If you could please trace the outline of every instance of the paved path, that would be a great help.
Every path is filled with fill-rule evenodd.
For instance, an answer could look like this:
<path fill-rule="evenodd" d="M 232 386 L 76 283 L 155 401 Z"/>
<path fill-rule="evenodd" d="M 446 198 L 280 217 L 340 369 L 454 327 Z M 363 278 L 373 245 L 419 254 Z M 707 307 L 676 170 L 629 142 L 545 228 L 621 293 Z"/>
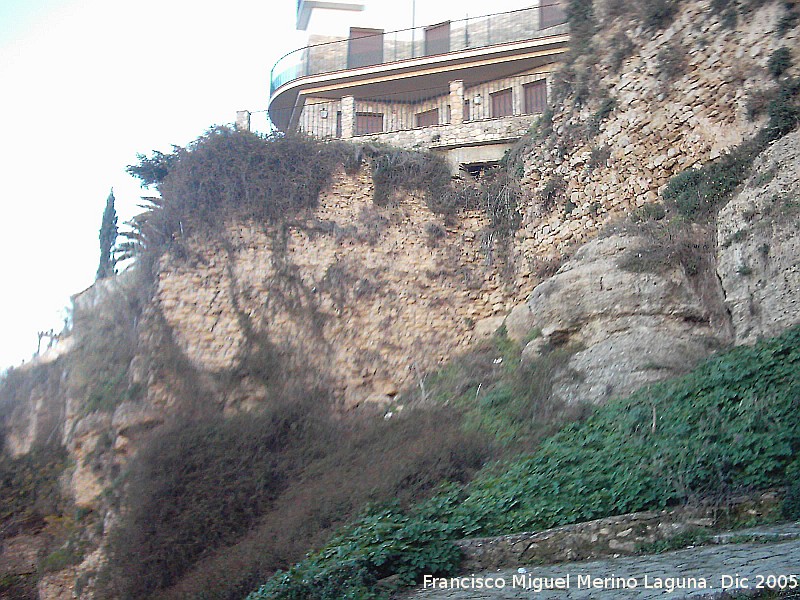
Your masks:
<path fill-rule="evenodd" d="M 755 594 L 761 585 L 773 583 L 783 586 L 787 598 L 800 598 L 800 523 L 734 532 L 717 536 L 716 544 L 660 554 L 558 564 L 475 574 L 456 581 L 447 579 L 448 589 L 432 589 L 432 585 L 441 584 L 442 580 L 429 581 L 428 589 L 418 588 L 406 597 L 410 600 L 492 600 L 529 598 L 566 600 L 603 598 L 638 599 L 665 598 L 709 598 L 720 597 L 725 588 L 732 594 Z M 756 542 L 735 543 L 750 539 L 761 540 Z"/>

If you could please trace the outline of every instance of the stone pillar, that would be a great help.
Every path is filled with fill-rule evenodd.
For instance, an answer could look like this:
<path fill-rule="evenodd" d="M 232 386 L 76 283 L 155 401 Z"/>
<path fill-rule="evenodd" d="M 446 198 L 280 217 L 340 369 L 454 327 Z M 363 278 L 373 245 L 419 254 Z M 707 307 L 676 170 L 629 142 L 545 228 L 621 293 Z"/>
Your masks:
<path fill-rule="evenodd" d="M 524 87 L 519 77 L 512 82 L 512 91 L 513 113 L 515 115 L 520 115 L 525 114 L 524 99 Z"/>
<path fill-rule="evenodd" d="M 250 131 L 251 125 L 250 121 L 251 117 L 250 111 L 244 110 L 240 110 L 242 111 L 237 111 L 236 116 L 235 129 L 243 131 Z"/>
<path fill-rule="evenodd" d="M 463 80 L 457 80 L 449 82 L 450 91 L 449 96 L 451 120 L 451 124 L 459 124 L 463 123 L 464 105 L 464 84 Z"/>
<path fill-rule="evenodd" d="M 342 118 L 341 116 L 342 128 L 342 138 L 347 139 L 352 138 L 355 134 L 355 121 L 356 117 L 355 112 L 355 98 L 352 96 L 346 96 L 341 99 Z"/>

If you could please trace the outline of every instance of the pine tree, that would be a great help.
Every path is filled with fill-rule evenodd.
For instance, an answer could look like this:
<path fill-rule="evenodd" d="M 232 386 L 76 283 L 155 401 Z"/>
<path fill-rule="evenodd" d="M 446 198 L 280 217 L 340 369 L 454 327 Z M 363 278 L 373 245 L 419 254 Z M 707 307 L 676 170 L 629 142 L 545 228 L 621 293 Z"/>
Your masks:
<path fill-rule="evenodd" d="M 96 276 L 97 280 L 109 277 L 115 274 L 115 261 L 112 255 L 112 251 L 116 242 L 118 232 L 117 223 L 117 217 L 115 209 L 115 199 L 112 189 L 107 199 L 106 206 L 103 213 L 102 222 L 99 234 L 100 248 L 100 261 Z"/>

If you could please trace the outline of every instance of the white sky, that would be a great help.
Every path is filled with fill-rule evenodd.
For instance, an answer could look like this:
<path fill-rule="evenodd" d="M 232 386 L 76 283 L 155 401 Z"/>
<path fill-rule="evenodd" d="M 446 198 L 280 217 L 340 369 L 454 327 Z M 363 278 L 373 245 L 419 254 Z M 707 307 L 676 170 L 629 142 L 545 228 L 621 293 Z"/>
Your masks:
<path fill-rule="evenodd" d="M 263 110 L 267 104 L 269 71 L 276 58 L 303 43 L 294 29 L 295 1 L 245 0 L 206 2 L 195 0 L 139 0 L 135 3 L 103 0 L 0 0 L 0 113 L 4 121 L 0 135 L 0 196 L 3 200 L 0 229 L 0 370 L 30 357 L 36 347 L 36 331 L 61 328 L 70 296 L 92 284 L 99 259 L 98 232 L 108 190 L 114 187 L 120 223 L 134 215 L 140 196 L 148 194 L 125 171 L 126 166 L 136 162 L 136 152 L 169 151 L 172 144 L 185 145 L 213 125 L 234 122 L 236 109 Z M 253 128 L 264 131 L 268 128 L 265 113 L 253 114 Z"/>

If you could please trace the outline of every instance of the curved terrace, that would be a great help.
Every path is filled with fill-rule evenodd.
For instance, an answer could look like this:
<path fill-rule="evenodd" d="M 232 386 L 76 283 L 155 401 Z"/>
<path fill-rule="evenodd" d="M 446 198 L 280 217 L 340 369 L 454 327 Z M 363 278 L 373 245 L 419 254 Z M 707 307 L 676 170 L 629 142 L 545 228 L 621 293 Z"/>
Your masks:
<path fill-rule="evenodd" d="M 285 130 L 295 123 L 302 108 L 304 96 L 333 97 L 351 94 L 378 97 L 390 89 L 413 94 L 415 90 L 427 90 L 445 85 L 447 81 L 457 78 L 473 83 L 512 75 L 524 69 L 551 61 L 553 56 L 567 50 L 568 32 L 563 11 L 557 1 L 518 10 L 388 32 L 377 30 L 360 30 L 348 38 L 331 40 L 294 50 L 277 61 L 271 70 L 269 114 L 272 121 L 280 130 Z"/>

